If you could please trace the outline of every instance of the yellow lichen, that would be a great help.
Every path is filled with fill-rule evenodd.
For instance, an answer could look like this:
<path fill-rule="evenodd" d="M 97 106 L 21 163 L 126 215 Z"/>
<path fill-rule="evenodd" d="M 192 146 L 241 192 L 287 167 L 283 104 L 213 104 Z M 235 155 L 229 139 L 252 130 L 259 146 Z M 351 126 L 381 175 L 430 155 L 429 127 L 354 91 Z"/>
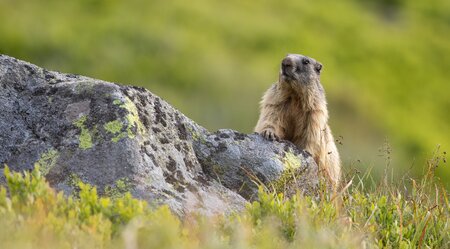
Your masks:
<path fill-rule="evenodd" d="M 50 150 L 42 154 L 39 159 L 35 164 L 35 167 L 38 166 L 41 173 L 44 175 L 48 174 L 51 169 L 55 166 L 57 161 L 59 157 L 59 154 L 57 150 L 53 149 Z"/>
<path fill-rule="evenodd" d="M 139 118 L 138 111 L 134 103 L 130 99 L 126 97 L 125 101 L 118 99 L 114 99 L 113 102 L 114 105 L 118 105 L 121 108 L 127 110 L 128 114 L 125 116 L 123 121 L 119 119 L 109 122 L 104 125 L 105 130 L 111 134 L 116 135 L 110 141 L 117 142 L 123 138 L 127 137 L 131 139 L 134 138 L 138 134 L 144 134 L 145 130 L 143 125 Z"/>
<path fill-rule="evenodd" d="M 132 187 L 132 186 L 129 179 L 127 178 L 119 178 L 114 184 L 106 186 L 104 190 L 104 195 L 114 199 L 122 197 L 127 193 L 131 191 Z"/>
<path fill-rule="evenodd" d="M 109 122 L 104 125 L 105 130 L 113 134 L 119 133 L 121 130 L 123 126 L 123 124 L 118 120 L 114 120 Z"/>
<path fill-rule="evenodd" d="M 111 133 L 116 136 L 111 139 L 111 141 L 115 142 L 115 143 L 119 141 L 121 139 L 127 136 L 127 133 L 125 132 L 121 132 L 123 125 L 121 121 L 119 120 L 115 120 L 105 124 L 104 127 L 106 131 Z M 116 135 L 117 134 L 119 135 Z"/>
<path fill-rule="evenodd" d="M 292 151 L 288 151 L 285 155 L 283 159 L 283 164 L 286 170 L 287 169 L 296 169 L 301 167 L 301 162 L 298 157 L 294 154 L 293 155 Z"/>
<path fill-rule="evenodd" d="M 114 105 L 118 105 L 122 104 L 122 101 L 119 99 L 115 99 L 113 102 Z"/>
<path fill-rule="evenodd" d="M 128 111 L 128 113 L 125 117 L 128 123 L 127 131 L 129 139 L 130 138 L 135 138 L 133 137 L 137 134 L 136 133 L 144 134 L 145 132 L 144 126 L 140 120 L 136 106 L 129 98 L 126 98 L 126 101 L 120 106 Z M 136 127 L 136 132 L 132 132 L 132 127 Z"/>
<path fill-rule="evenodd" d="M 92 136 L 88 128 L 86 128 L 85 124 L 84 124 L 87 119 L 86 115 L 83 115 L 77 120 L 73 123 L 75 126 L 81 129 L 81 132 L 79 138 L 79 147 L 82 149 L 88 149 L 92 147 L 93 145 L 92 140 Z"/>

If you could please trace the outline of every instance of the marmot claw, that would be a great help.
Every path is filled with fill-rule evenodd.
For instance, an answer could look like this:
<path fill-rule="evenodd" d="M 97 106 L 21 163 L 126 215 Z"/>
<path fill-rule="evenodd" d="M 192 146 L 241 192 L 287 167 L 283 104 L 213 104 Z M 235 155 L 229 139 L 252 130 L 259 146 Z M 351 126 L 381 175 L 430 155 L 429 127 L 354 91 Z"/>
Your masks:
<path fill-rule="evenodd" d="M 261 134 L 263 137 L 271 141 L 278 141 L 280 140 L 278 136 L 273 132 L 275 131 L 269 130 L 264 130 Z"/>

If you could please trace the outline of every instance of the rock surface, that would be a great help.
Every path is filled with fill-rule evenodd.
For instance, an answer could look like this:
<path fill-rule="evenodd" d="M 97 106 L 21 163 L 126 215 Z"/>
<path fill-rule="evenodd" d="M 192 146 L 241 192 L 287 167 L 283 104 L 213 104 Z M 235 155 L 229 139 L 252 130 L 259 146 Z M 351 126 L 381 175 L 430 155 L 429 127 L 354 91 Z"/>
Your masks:
<path fill-rule="evenodd" d="M 76 75 L 53 72 L 7 56 L 0 55 L 0 182 L 4 182 L 3 169 L 7 164 L 14 171 L 31 170 L 37 165 L 53 187 L 68 194 L 76 190 L 76 184 L 78 180 L 97 186 L 100 193 L 114 196 L 129 191 L 136 197 L 147 201 L 152 205 L 166 204 L 177 214 L 181 216 L 191 212 L 198 212 L 208 215 L 233 212 L 242 209 L 247 201 L 255 199 L 259 183 L 292 193 L 298 190 L 306 194 L 313 194 L 318 185 L 317 166 L 307 153 L 286 142 L 270 142 L 256 134 L 246 135 L 230 130 L 221 130 L 211 133 L 188 118 L 161 99 L 143 88 L 124 86 Z"/>

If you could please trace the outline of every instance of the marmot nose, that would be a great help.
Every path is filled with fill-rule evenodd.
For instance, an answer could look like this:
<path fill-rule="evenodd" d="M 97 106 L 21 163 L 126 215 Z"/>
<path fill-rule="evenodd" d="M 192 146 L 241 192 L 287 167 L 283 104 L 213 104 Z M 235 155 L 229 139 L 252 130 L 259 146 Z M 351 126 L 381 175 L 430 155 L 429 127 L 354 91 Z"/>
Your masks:
<path fill-rule="evenodd" d="M 293 66 L 293 62 L 292 62 L 291 58 L 287 57 L 283 59 L 281 65 L 281 66 L 283 73 L 287 71 L 285 70 L 287 70 Z"/>

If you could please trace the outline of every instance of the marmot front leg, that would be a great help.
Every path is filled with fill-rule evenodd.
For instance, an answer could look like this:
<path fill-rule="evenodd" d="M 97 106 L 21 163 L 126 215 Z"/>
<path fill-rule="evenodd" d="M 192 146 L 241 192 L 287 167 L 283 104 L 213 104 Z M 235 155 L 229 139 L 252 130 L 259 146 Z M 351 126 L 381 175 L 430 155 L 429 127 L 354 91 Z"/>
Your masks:
<path fill-rule="evenodd" d="M 254 131 L 260 134 L 267 139 L 272 141 L 275 140 L 277 141 L 284 138 L 284 134 L 280 126 L 280 119 L 279 114 L 280 112 L 276 106 L 272 105 L 266 105 L 261 107 L 261 114 L 257 124 Z"/>

